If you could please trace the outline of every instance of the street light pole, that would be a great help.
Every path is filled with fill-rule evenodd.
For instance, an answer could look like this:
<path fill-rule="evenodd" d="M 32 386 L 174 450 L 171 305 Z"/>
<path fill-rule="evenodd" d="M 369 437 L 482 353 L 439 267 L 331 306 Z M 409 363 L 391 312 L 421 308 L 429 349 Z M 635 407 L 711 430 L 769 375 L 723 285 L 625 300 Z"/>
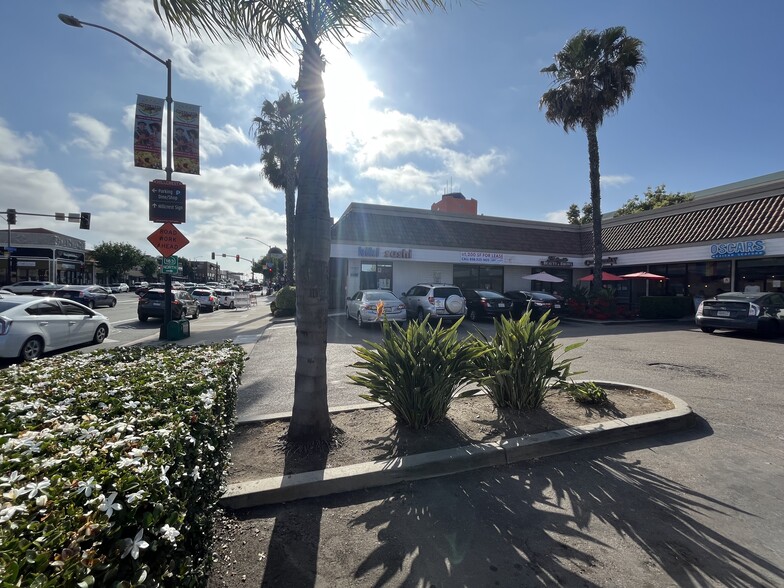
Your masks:
<path fill-rule="evenodd" d="M 171 182 L 173 173 L 172 160 L 172 113 L 173 109 L 172 88 L 172 64 L 171 59 L 164 60 L 126 36 L 110 28 L 98 24 L 82 21 L 73 16 L 60 13 L 57 17 L 66 25 L 78 28 L 86 26 L 103 30 L 124 40 L 165 66 L 167 71 L 167 87 L 166 102 L 167 106 L 166 141 L 166 180 Z M 165 288 L 164 319 L 160 339 L 166 339 L 168 324 L 172 319 L 171 296 L 171 274 L 166 273 L 164 277 Z"/>

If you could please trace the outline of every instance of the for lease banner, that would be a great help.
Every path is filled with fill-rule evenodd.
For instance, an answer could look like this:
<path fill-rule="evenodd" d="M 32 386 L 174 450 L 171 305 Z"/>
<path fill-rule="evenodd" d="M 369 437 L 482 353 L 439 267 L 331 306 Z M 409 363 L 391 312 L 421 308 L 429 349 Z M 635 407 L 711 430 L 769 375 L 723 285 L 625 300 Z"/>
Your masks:
<path fill-rule="evenodd" d="M 137 95 L 134 135 L 134 166 L 155 169 L 162 169 L 161 143 L 162 131 L 162 117 L 164 100 L 158 98 L 141 95 Z"/>
<path fill-rule="evenodd" d="M 200 106 L 178 102 L 174 102 L 173 121 L 173 166 L 175 172 L 194 174 L 200 174 L 199 161 L 199 120 Z"/>

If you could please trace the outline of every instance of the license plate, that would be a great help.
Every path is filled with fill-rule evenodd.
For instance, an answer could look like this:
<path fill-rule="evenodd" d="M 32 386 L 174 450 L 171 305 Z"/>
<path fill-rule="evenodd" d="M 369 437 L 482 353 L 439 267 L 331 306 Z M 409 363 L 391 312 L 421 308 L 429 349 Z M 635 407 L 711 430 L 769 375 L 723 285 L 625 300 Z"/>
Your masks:
<path fill-rule="evenodd" d="M 505 303 L 499 303 L 498 306 L 498 308 L 505 308 Z"/>
<path fill-rule="evenodd" d="M 561 308 L 561 305 L 559 304 L 554 304 L 554 308 L 559 309 Z"/>
<path fill-rule="evenodd" d="M 732 314 L 728 311 L 719 310 L 721 311 L 717 311 L 717 316 L 722 317 L 730 317 L 731 315 Z"/>

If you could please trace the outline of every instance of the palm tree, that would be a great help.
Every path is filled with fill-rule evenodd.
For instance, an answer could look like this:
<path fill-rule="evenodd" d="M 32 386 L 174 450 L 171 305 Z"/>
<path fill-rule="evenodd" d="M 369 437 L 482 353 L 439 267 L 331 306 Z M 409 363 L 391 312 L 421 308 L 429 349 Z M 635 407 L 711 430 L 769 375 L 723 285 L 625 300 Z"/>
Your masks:
<path fill-rule="evenodd" d="M 286 228 L 287 246 L 286 283 L 293 284 L 294 256 L 294 235 L 295 195 L 297 184 L 296 170 L 298 161 L 299 133 L 301 126 L 301 103 L 293 99 L 289 92 L 284 92 L 276 102 L 264 101 L 260 115 L 253 119 L 257 145 L 262 151 L 261 161 L 263 165 L 263 174 L 273 187 L 285 191 Z"/>
<path fill-rule="evenodd" d="M 643 42 L 636 38 L 627 36 L 625 27 L 618 26 L 599 31 L 584 29 L 568 41 L 562 50 L 555 55 L 555 62 L 540 71 L 552 75 L 554 87 L 543 94 L 539 104 L 540 109 L 545 108 L 545 117 L 549 122 L 561 124 L 566 132 L 582 127 L 586 131 L 588 143 L 590 188 L 592 211 L 594 251 L 593 284 L 594 293 L 602 289 L 601 197 L 597 129 L 601 125 L 606 114 L 614 113 L 631 96 L 638 69 L 644 65 L 645 61 L 642 51 Z"/>
<path fill-rule="evenodd" d="M 236 40 L 255 49 L 265 58 L 288 54 L 294 45 L 299 50 L 299 74 L 296 86 L 302 105 L 302 125 L 300 131 L 300 152 L 294 238 L 295 246 L 297 314 L 296 319 L 297 350 L 293 409 L 287 436 L 288 443 L 328 443 L 332 432 L 327 402 L 326 361 L 331 220 L 328 195 L 328 163 L 323 76 L 325 64 L 320 45 L 324 41 L 341 44 L 351 35 L 372 29 L 371 23 L 375 20 L 391 24 L 400 23 L 406 10 L 430 11 L 434 8 L 444 8 L 448 0 L 211 0 L 153 0 L 156 12 L 169 26 L 187 34 L 205 35 L 212 40 Z"/>

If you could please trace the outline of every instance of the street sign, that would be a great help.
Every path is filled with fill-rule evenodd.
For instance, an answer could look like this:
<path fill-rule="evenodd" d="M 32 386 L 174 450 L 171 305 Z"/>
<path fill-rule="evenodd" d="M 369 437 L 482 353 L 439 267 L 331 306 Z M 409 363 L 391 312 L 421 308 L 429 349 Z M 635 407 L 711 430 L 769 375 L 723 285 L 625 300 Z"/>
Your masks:
<path fill-rule="evenodd" d="M 182 223 L 186 222 L 186 185 L 182 182 L 162 180 L 154 180 L 149 183 L 149 221 L 156 222 Z"/>
<path fill-rule="evenodd" d="M 178 258 L 175 254 L 171 256 L 162 258 L 162 272 L 165 273 L 176 274 L 179 268 Z"/>
<path fill-rule="evenodd" d="M 164 258 L 169 257 L 173 255 L 188 244 L 189 240 L 171 223 L 165 223 L 148 236 L 148 240 Z"/>

